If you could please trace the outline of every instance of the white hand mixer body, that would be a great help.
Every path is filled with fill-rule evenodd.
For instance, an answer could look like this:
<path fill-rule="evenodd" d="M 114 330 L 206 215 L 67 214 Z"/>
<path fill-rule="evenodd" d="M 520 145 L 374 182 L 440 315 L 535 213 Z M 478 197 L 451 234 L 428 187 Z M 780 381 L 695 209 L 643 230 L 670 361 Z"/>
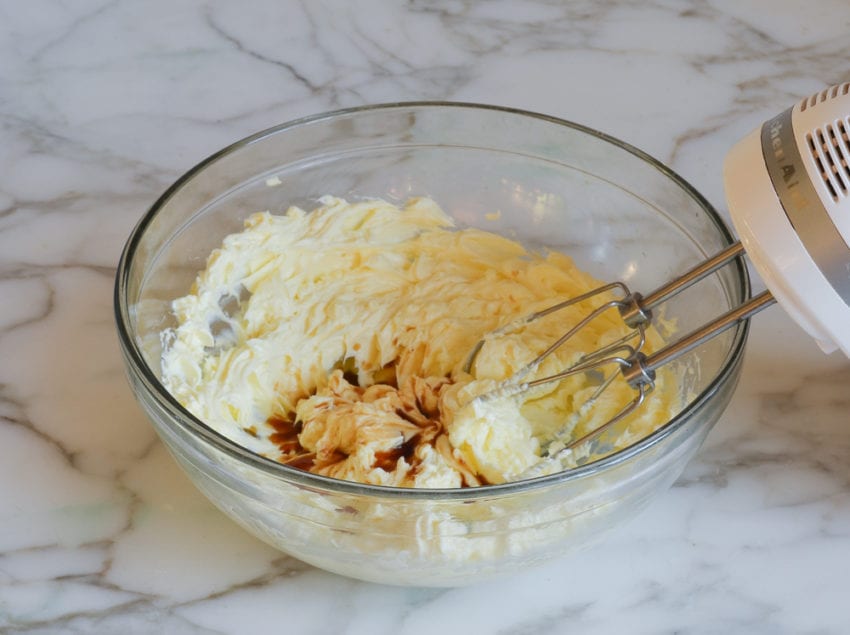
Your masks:
<path fill-rule="evenodd" d="M 733 147 L 725 160 L 724 175 L 727 200 L 734 225 L 748 255 L 765 283 L 784 310 L 828 352 L 840 349 L 850 358 L 850 83 L 845 83 L 809 97 L 770 120 Z"/>

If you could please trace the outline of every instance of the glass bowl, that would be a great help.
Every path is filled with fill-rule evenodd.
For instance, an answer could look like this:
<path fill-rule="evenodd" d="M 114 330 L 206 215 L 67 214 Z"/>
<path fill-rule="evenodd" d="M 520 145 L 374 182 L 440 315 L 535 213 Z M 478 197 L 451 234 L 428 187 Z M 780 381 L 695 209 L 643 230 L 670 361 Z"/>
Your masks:
<path fill-rule="evenodd" d="M 318 476 L 260 457 L 217 433 L 182 407 L 159 381 L 160 330 L 174 324 L 169 302 L 185 294 L 211 251 L 253 211 L 283 211 L 292 204 L 311 210 L 320 196 L 330 194 L 352 200 L 378 197 L 399 205 L 412 196 L 430 196 L 463 226 L 474 226 L 508 235 L 531 247 L 562 250 L 596 278 L 626 281 L 633 289 L 647 291 L 732 243 L 732 235 L 712 207 L 686 182 L 649 156 L 601 133 L 555 118 L 498 107 L 450 103 L 399 103 L 351 109 L 306 118 L 258 133 L 213 155 L 183 176 L 154 204 L 130 235 L 116 272 L 115 307 L 119 336 L 131 387 L 167 447 L 198 488 L 222 510 L 249 531 L 288 554 L 328 571 L 375 582 L 424 586 L 458 586 L 540 563 L 590 544 L 632 516 L 677 478 L 729 401 L 740 371 L 748 325 L 741 325 L 698 349 L 684 361 L 683 408 L 650 437 L 576 469 L 520 482 L 463 489 L 419 490 L 364 485 Z M 749 297 L 747 270 L 738 261 L 668 303 L 665 314 L 683 333 Z"/>

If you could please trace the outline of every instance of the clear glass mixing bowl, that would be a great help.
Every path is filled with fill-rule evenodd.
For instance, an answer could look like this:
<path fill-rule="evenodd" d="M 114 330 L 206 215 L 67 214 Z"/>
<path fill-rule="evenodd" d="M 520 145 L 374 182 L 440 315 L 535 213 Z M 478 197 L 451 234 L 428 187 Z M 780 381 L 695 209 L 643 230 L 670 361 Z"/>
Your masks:
<path fill-rule="evenodd" d="M 604 134 L 554 118 L 489 106 L 443 103 L 407 103 L 358 108 L 306 118 L 256 134 L 213 155 L 183 176 L 157 201 L 132 232 L 118 267 L 115 294 L 117 326 L 131 386 L 163 441 L 200 490 L 223 511 L 255 535 L 305 562 L 348 576 L 385 583 L 438 586 L 460 585 L 533 565 L 589 544 L 633 515 L 677 478 L 729 401 L 739 374 L 747 329 L 745 324 L 703 346 L 682 363 L 684 408 L 655 433 L 632 446 L 574 470 L 522 482 L 456 490 L 412 490 L 363 485 L 326 478 L 290 468 L 247 451 L 217 433 L 184 409 L 159 383 L 160 330 L 172 324 L 169 301 L 186 293 L 213 248 L 255 210 L 281 211 L 294 204 L 311 210 L 320 196 L 379 197 L 398 204 L 413 196 L 430 196 L 463 226 L 475 226 L 507 235 L 532 246 L 561 250 L 598 278 L 624 280 L 636 290 L 648 290 L 730 244 L 732 236 L 716 212 L 692 187 L 654 159 Z M 672 301 L 665 311 L 683 333 L 750 296 L 746 270 L 738 261 Z"/>

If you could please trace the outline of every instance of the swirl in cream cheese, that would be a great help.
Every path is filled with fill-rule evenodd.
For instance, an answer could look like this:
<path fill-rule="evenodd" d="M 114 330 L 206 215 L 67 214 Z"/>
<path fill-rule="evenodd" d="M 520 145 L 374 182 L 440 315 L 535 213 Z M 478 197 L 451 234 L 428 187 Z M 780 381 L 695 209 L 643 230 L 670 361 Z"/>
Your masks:
<path fill-rule="evenodd" d="M 503 399 L 475 399 L 515 373 L 564 332 L 564 324 L 588 311 L 586 304 L 489 342 L 477 356 L 474 377 L 462 369 L 469 353 L 485 333 L 534 311 L 594 288 L 600 283 L 559 253 L 535 254 L 503 236 L 473 228 L 456 229 L 451 218 L 429 199 L 416 198 L 399 208 L 378 199 L 352 203 L 328 196 L 310 213 L 294 207 L 281 214 L 257 213 L 247 218 L 243 232 L 229 235 L 211 255 L 189 294 L 172 302 L 178 326 L 163 334 L 162 380 L 184 406 L 217 431 L 252 450 L 285 463 L 336 478 L 381 485 L 434 488 L 470 486 L 514 480 L 534 467 L 541 474 L 563 468 L 542 456 L 542 444 L 561 434 L 578 434 L 604 421 L 633 396 L 629 386 L 616 381 L 595 406 L 590 420 L 579 419 L 574 412 L 599 385 L 585 374 Z M 548 374 L 625 332 L 621 319 L 615 314 L 596 320 L 538 370 Z M 666 390 L 661 377 L 653 406 L 632 418 L 624 442 L 645 434 L 667 419 L 677 403 L 673 389 Z"/>

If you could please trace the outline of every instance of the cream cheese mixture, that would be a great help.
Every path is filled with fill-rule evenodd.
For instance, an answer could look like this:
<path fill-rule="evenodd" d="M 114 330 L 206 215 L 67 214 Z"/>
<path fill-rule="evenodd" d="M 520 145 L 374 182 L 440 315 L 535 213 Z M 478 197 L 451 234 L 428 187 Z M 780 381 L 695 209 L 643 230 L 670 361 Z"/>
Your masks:
<path fill-rule="evenodd" d="M 477 357 L 471 374 L 462 370 L 472 349 L 484 334 L 537 310 L 596 287 L 600 282 L 576 268 L 568 256 L 553 252 L 535 255 L 513 240 L 475 228 L 456 229 L 451 218 L 429 199 L 415 197 L 400 209 L 379 199 L 351 203 L 328 195 L 312 213 L 293 207 L 284 214 L 257 213 L 247 218 L 243 231 L 226 237 L 197 278 L 190 294 L 172 303 L 178 326 L 163 333 L 162 379 L 169 391 L 200 420 L 248 449 L 296 467 L 332 477 L 371 484 L 427 488 L 449 488 L 499 483 L 564 469 L 564 463 L 545 458 L 544 447 L 555 439 L 565 440 L 597 427 L 634 397 L 626 382 L 615 381 L 585 417 L 576 412 L 600 382 L 592 372 L 502 398 L 474 399 L 492 391 L 564 333 L 565 326 L 590 311 L 587 303 L 532 323 L 511 334 L 489 340 Z M 623 322 L 613 310 L 582 330 L 574 341 L 544 362 L 536 375 L 548 375 L 625 332 Z M 680 403 L 678 393 L 661 373 L 654 396 L 632 418 L 617 444 L 627 445 L 665 422 Z"/>

